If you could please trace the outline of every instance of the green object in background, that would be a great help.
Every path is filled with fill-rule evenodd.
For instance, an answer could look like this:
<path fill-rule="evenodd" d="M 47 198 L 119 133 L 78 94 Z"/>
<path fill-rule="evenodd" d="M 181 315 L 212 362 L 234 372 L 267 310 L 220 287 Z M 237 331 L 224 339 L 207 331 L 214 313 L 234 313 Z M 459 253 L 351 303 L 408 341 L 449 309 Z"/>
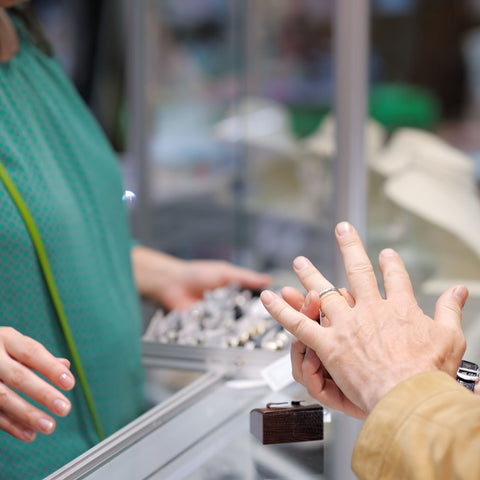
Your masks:
<path fill-rule="evenodd" d="M 437 98 L 430 92 L 422 88 L 403 84 L 393 84 L 391 85 L 383 85 L 372 88 L 369 98 L 369 108 L 370 116 L 376 120 L 389 130 L 401 127 L 411 127 L 429 130 L 437 123 L 440 118 L 441 112 L 440 104 Z"/>
<path fill-rule="evenodd" d="M 330 112 L 330 108 L 317 106 L 315 107 L 294 105 L 296 106 L 289 105 L 288 108 L 290 119 L 290 127 L 294 136 L 300 139 L 308 136 L 315 132 L 325 117 Z"/>

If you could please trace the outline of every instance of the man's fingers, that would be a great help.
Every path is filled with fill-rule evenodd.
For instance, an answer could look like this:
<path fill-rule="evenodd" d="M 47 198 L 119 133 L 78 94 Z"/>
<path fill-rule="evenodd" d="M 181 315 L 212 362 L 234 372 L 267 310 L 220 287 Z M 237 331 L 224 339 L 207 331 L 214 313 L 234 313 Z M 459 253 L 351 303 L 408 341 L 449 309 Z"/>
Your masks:
<path fill-rule="evenodd" d="M 365 412 L 356 405 L 351 402 L 340 390 L 333 380 L 327 378 L 320 382 L 319 381 L 311 382 L 308 386 L 308 390 L 311 396 L 318 400 L 323 405 L 344 412 L 348 415 L 358 419 L 364 420 L 366 416 Z"/>
<path fill-rule="evenodd" d="M 323 335 L 323 328 L 317 323 L 313 321 L 305 315 L 300 313 L 290 306 L 282 299 L 278 295 L 268 290 L 266 290 L 261 293 L 260 297 L 266 309 L 282 326 L 293 334 L 297 338 L 306 345 L 316 350 L 322 342 Z"/>
<path fill-rule="evenodd" d="M 399 255 L 393 249 L 385 249 L 380 253 L 379 260 L 379 264 L 383 279 L 384 284 L 385 296 L 388 299 L 396 298 L 401 301 L 405 301 L 407 297 L 411 301 L 415 301 L 414 292 L 410 278 L 403 262 Z"/>
<path fill-rule="evenodd" d="M 313 320 L 318 321 L 320 313 L 320 301 L 319 294 L 313 290 L 309 292 L 305 298 L 305 302 L 300 309 L 300 313 L 302 313 L 308 317 Z"/>
<path fill-rule="evenodd" d="M 450 325 L 461 328 L 462 310 L 468 296 L 468 289 L 463 285 L 458 285 L 451 288 L 442 294 L 436 302 L 434 314 L 434 320 L 441 323 L 446 326 Z"/>
<path fill-rule="evenodd" d="M 306 352 L 307 348 L 304 344 L 297 339 L 293 338 L 291 346 L 291 352 L 290 352 L 292 368 L 292 375 L 295 381 L 304 385 L 303 381 L 302 370 L 302 366 Z"/>
<path fill-rule="evenodd" d="M 312 290 L 305 295 L 304 295 L 293 287 L 284 287 L 281 291 L 282 297 L 292 308 L 306 315 L 313 320 L 318 321 L 320 313 L 320 298 L 317 291 Z"/>
<path fill-rule="evenodd" d="M 337 243 L 343 258 L 347 278 L 351 292 L 357 303 L 360 299 L 371 298 L 377 299 L 381 297 L 379 292 L 374 270 L 361 241 L 355 229 L 347 222 L 341 222 L 336 227 L 335 232 Z"/>
<path fill-rule="evenodd" d="M 339 291 L 346 301 L 349 307 L 352 308 L 354 307 L 356 303 L 354 298 L 350 292 L 347 288 L 341 287 L 343 288 L 339 288 Z"/>
<path fill-rule="evenodd" d="M 301 292 L 295 288 L 287 286 L 281 289 L 281 294 L 284 300 L 297 311 L 300 311 L 305 301 L 305 295 Z"/>
<path fill-rule="evenodd" d="M 324 387 L 326 379 L 324 375 L 324 370 L 322 364 L 320 360 L 316 354 L 312 349 L 307 349 L 304 360 L 302 364 L 302 377 L 303 381 L 301 383 L 306 386 L 310 391 L 314 391 L 318 393 L 322 391 Z"/>
<path fill-rule="evenodd" d="M 466 340 L 461 326 L 462 310 L 468 295 L 468 291 L 466 287 L 462 285 L 458 285 L 444 292 L 436 302 L 434 316 L 435 328 L 438 329 L 438 336 L 437 343 L 440 344 L 444 343 L 448 349 L 448 353 L 444 353 L 440 359 L 441 363 L 441 369 L 453 376 L 454 376 L 466 349 Z"/>
<path fill-rule="evenodd" d="M 323 383 L 324 379 L 324 370 L 321 362 L 315 351 L 311 349 L 307 348 L 302 366 L 303 376 L 305 380 L 310 377 L 315 376 L 320 378 Z"/>
<path fill-rule="evenodd" d="M 316 291 L 320 295 L 321 311 L 329 317 L 329 314 L 334 306 L 338 309 L 341 305 L 344 309 L 347 305 L 341 294 L 337 291 L 333 290 L 324 294 L 321 293 L 327 289 L 331 289 L 334 287 L 318 270 L 306 257 L 300 256 L 294 259 L 293 265 L 294 271 L 304 287 L 309 291 Z"/>
<path fill-rule="evenodd" d="M 319 292 L 326 288 L 332 287 L 333 286 L 306 257 L 300 256 L 293 261 L 293 268 L 300 281 L 307 291 L 314 290 Z"/>

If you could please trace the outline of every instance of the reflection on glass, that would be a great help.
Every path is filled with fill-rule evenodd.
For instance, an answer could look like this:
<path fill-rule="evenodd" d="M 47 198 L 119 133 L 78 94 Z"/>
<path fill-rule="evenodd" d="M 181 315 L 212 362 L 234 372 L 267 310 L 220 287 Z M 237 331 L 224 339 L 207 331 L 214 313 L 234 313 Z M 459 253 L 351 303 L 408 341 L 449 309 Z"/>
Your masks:
<path fill-rule="evenodd" d="M 403 256 L 420 294 L 437 295 L 456 282 L 467 283 L 472 297 L 480 296 L 480 250 L 475 239 L 480 232 L 478 185 L 480 158 L 480 136 L 472 134 L 473 130 L 480 131 L 480 123 L 475 76 L 480 64 L 478 29 L 480 25 L 479 2 L 461 1 L 457 2 L 397 1 L 373 1 L 371 16 L 371 89 L 369 103 L 371 118 L 379 123 L 386 133 L 385 145 L 375 154 L 370 156 L 369 236 L 371 252 L 374 256 L 387 244 L 398 249 Z"/>
<path fill-rule="evenodd" d="M 197 371 L 151 367 L 145 367 L 146 402 L 148 408 L 152 407 L 166 400 L 170 397 L 202 376 L 205 372 Z"/>
<path fill-rule="evenodd" d="M 147 2 L 146 57 L 147 152 L 149 169 L 149 188 L 154 214 L 150 220 L 159 248 L 186 258 L 197 257 L 225 258 L 262 270 L 291 270 L 291 260 L 298 254 L 306 254 L 329 271 L 334 244 L 322 240 L 332 231 L 332 160 L 309 148 L 306 139 L 317 135 L 322 121 L 331 108 L 332 92 L 331 23 L 332 1 L 298 2 L 270 0 L 256 2 L 203 0 L 182 2 L 151 0 Z"/>

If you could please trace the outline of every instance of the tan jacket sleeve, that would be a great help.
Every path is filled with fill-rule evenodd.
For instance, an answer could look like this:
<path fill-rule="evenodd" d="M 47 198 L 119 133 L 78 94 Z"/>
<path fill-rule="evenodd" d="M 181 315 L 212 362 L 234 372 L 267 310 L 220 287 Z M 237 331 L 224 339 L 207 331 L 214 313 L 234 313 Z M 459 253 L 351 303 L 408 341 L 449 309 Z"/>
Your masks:
<path fill-rule="evenodd" d="M 370 480 L 381 479 L 436 480 L 469 479 L 480 480 L 480 398 L 443 372 L 430 372 L 417 375 L 395 387 L 378 403 L 368 417 L 357 439 L 352 456 L 352 467 L 359 479 Z"/>

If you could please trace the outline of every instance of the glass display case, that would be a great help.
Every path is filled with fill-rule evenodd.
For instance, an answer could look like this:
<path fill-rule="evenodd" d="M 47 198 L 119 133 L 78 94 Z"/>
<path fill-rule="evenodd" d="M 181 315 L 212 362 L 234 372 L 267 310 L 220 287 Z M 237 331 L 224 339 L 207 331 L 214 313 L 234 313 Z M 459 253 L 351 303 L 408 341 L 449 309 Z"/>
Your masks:
<path fill-rule="evenodd" d="M 462 319 L 467 338 L 467 359 L 480 362 L 480 273 L 479 134 L 478 123 L 479 7 L 476 1 L 370 0 L 352 2 L 348 0 L 145 0 L 128 2 L 129 147 L 124 164 L 126 186 L 137 194 L 130 218 L 138 240 L 184 258 L 218 258 L 271 273 L 276 286 L 298 285 L 290 270 L 293 257 L 306 254 L 337 285 L 344 283 L 332 231 L 337 220 L 349 219 L 361 233 L 374 264 L 382 247 L 393 247 L 402 255 L 415 287 L 418 301 L 427 314 L 433 315 L 435 300 L 444 289 L 456 283 L 466 283 L 471 293 Z M 248 411 L 273 399 L 302 397 L 306 393 L 293 383 L 276 394 L 263 385 L 238 390 L 232 380 L 255 379 L 261 369 L 276 359 L 274 352 L 227 350 L 223 352 L 144 343 L 152 410 L 49 478 L 56 480 L 70 478 L 207 478 L 354 478 L 349 467 L 349 452 L 361 424 L 334 413 L 323 443 L 290 447 L 289 451 L 257 445 L 248 433 Z"/>
<path fill-rule="evenodd" d="M 209 361 L 210 356 L 192 348 L 186 353 L 168 351 L 164 345 L 145 344 L 144 362 L 147 375 L 148 395 L 152 408 L 142 416 L 48 477 L 51 480 L 116 478 L 128 480 L 137 479 L 253 479 L 269 478 L 284 479 L 296 478 L 308 480 L 324 478 L 324 450 L 327 441 L 314 441 L 273 445 L 263 445 L 249 433 L 249 412 L 255 408 L 263 408 L 269 402 L 289 402 L 296 400 L 314 403 L 298 384 L 291 383 L 276 392 L 255 379 L 255 372 L 269 364 L 276 355 L 253 352 L 247 356 L 238 352 L 216 352 L 214 369 Z M 329 415 L 326 411 L 324 425 L 325 438 L 328 438 Z"/>
<path fill-rule="evenodd" d="M 469 288 L 469 297 L 463 317 L 463 324 L 467 339 L 467 358 L 480 359 L 478 304 L 480 296 L 480 254 L 477 231 L 480 227 L 479 166 L 479 123 L 476 73 L 480 64 L 478 33 L 480 18 L 478 1 L 374 0 L 371 4 L 370 27 L 370 81 L 368 103 L 371 138 L 374 125 L 381 127 L 385 136 L 380 148 L 372 148 L 367 161 L 369 173 L 367 224 L 369 252 L 374 259 L 386 245 L 394 247 L 402 256 L 412 278 L 420 303 L 432 315 L 434 299 L 452 285 L 463 283 Z"/>
<path fill-rule="evenodd" d="M 442 1 L 440 11 L 424 0 L 330 1 L 184 1 L 151 0 L 135 3 L 132 55 L 131 94 L 135 122 L 130 152 L 135 160 L 132 181 L 140 196 L 133 220 L 141 239 L 184 258 L 205 257 L 223 258 L 273 274 L 276 285 L 297 284 L 290 267 L 292 259 L 299 254 L 308 256 L 326 275 L 340 285 L 344 278 L 332 234 L 335 222 L 348 218 L 361 233 L 374 264 L 380 250 L 388 245 L 399 251 L 410 273 L 420 305 L 431 315 L 438 295 L 451 284 L 466 283 L 471 293 L 464 315 L 469 358 L 480 360 L 478 318 L 480 263 L 476 226 L 480 218 L 477 179 L 478 143 L 464 141 L 477 115 L 465 97 L 452 95 L 452 82 L 461 79 L 457 66 L 463 62 L 470 79 L 475 70 L 474 28 L 474 15 L 467 27 L 463 13 L 476 2 Z M 333 421 L 334 439 L 327 462 L 336 478 L 349 478 L 345 458 L 359 427 L 340 416 Z M 451 64 L 442 67 L 452 72 L 448 89 L 435 81 L 429 69 L 440 71 L 448 35 L 455 36 Z M 440 26 L 432 32 L 431 26 L 445 22 L 449 11 L 451 23 L 444 39 Z"/>
<path fill-rule="evenodd" d="M 272 274 L 276 287 L 288 284 L 299 286 L 291 271 L 291 261 L 298 255 L 306 255 L 333 281 L 342 276 L 332 232 L 338 218 L 349 218 L 360 231 L 365 231 L 365 200 L 366 176 L 363 151 L 363 130 L 367 81 L 367 1 L 356 2 L 308 1 L 169 1 L 148 0 L 133 3 L 129 17 L 132 35 L 130 45 L 131 165 L 127 173 L 138 200 L 131 214 L 134 231 L 143 242 L 184 258 L 221 258 Z M 335 439 L 327 463 L 333 475 L 346 479 L 353 476 L 346 461 L 360 424 L 339 415 L 334 423 Z M 335 103 L 341 129 L 338 152 L 333 111 Z M 341 91 L 354 94 L 344 95 L 334 90 L 335 79 L 342 79 Z M 334 55 L 343 60 L 334 64 Z"/>
<path fill-rule="evenodd" d="M 184 258 L 204 257 L 223 258 L 262 270 L 283 272 L 290 269 L 291 260 L 300 253 L 306 254 L 332 272 L 333 245 L 328 239 L 333 226 L 332 159 L 316 155 L 302 140 L 316 130 L 332 108 L 332 93 L 331 2 L 310 2 L 308 6 L 286 1 L 247 2 L 225 1 L 146 1 L 134 3 L 141 39 L 133 37 L 132 62 L 133 127 L 137 127 L 131 142 L 135 166 L 131 177 L 138 201 L 134 224 L 143 240 Z"/>

